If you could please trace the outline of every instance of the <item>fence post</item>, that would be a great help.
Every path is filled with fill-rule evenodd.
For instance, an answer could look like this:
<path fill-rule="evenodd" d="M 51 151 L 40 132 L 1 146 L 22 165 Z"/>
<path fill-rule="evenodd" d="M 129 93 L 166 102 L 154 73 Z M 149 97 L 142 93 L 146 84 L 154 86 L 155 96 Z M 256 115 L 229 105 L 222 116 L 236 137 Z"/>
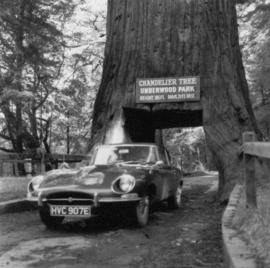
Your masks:
<path fill-rule="evenodd" d="M 249 155 L 244 153 L 244 178 L 245 182 L 246 202 L 246 206 L 249 208 L 257 208 L 256 186 L 255 169 L 255 156 Z M 256 140 L 254 132 L 244 132 L 243 135 L 243 144 L 246 142 L 253 142 Z"/>

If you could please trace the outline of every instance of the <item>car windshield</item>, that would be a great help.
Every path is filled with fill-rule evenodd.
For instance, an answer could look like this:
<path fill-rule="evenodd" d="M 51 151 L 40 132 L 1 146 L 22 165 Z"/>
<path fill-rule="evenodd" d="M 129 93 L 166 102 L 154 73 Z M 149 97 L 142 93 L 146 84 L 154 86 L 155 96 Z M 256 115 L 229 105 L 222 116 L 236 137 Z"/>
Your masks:
<path fill-rule="evenodd" d="M 93 159 L 93 164 L 96 165 L 108 165 L 117 163 L 128 164 L 138 164 L 155 163 L 156 161 L 156 156 L 155 151 L 153 146 L 112 146 L 113 145 L 108 146 L 104 145 L 99 147 L 98 148 L 95 153 Z"/>

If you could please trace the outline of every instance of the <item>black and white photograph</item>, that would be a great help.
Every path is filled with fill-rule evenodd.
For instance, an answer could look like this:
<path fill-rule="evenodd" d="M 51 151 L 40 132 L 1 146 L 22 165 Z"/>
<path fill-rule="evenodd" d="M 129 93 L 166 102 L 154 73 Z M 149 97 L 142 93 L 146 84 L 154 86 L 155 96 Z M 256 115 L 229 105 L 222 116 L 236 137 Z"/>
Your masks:
<path fill-rule="evenodd" d="M 0 0 L 0 268 L 270 268 L 270 8 L 270 0 Z"/>

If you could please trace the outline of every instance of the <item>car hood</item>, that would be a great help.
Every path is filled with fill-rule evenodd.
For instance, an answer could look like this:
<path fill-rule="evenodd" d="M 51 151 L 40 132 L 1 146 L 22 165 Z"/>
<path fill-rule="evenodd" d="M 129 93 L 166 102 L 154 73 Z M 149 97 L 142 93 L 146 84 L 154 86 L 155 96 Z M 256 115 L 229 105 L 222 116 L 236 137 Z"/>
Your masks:
<path fill-rule="evenodd" d="M 121 166 L 111 165 L 107 166 L 89 166 L 82 168 L 78 170 L 72 169 L 63 169 L 51 171 L 45 176 L 43 181 L 40 185 L 39 189 L 46 188 L 56 187 L 77 188 L 81 188 L 85 189 L 89 188 L 94 189 L 111 189 L 111 184 L 116 178 L 125 173 L 130 174 L 137 179 L 142 179 L 148 174 L 150 170 L 150 166 Z"/>

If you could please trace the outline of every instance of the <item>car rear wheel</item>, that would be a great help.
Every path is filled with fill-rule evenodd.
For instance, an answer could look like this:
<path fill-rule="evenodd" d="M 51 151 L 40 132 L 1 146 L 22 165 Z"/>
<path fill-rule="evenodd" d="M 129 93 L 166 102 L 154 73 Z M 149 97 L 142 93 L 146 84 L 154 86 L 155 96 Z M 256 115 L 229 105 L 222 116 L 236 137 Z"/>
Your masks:
<path fill-rule="evenodd" d="M 134 211 L 136 224 L 140 227 L 143 227 L 147 225 L 149 218 L 149 217 L 150 199 L 148 195 L 146 195 L 142 197 L 142 198 L 139 202 L 135 207 Z"/>
<path fill-rule="evenodd" d="M 168 207 L 171 209 L 176 209 L 181 207 L 182 190 L 182 186 L 179 184 L 174 194 L 175 195 L 170 196 L 167 201 L 168 203 Z"/>
<path fill-rule="evenodd" d="M 62 222 L 64 219 L 64 217 L 54 217 L 50 216 L 49 212 L 40 210 L 39 213 L 41 221 L 50 229 L 54 229 L 58 227 Z"/>

